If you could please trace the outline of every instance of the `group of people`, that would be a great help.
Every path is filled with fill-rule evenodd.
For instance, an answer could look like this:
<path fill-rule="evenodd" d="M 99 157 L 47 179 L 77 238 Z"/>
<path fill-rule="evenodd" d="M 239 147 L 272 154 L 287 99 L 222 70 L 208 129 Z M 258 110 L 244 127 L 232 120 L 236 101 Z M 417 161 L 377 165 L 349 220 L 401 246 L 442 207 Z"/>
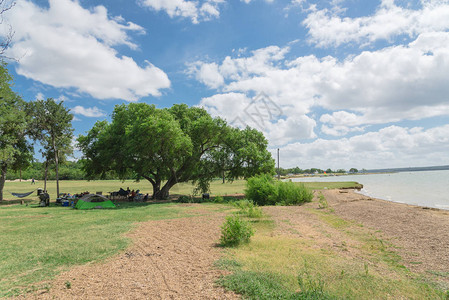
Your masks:
<path fill-rule="evenodd" d="M 127 201 L 137 201 L 135 200 L 143 201 L 147 201 L 148 199 L 148 194 L 145 195 L 141 193 L 140 194 L 140 190 L 130 190 L 128 186 L 125 190 L 121 188 L 120 189 L 118 192 L 119 195 L 124 196 L 129 200 Z"/>

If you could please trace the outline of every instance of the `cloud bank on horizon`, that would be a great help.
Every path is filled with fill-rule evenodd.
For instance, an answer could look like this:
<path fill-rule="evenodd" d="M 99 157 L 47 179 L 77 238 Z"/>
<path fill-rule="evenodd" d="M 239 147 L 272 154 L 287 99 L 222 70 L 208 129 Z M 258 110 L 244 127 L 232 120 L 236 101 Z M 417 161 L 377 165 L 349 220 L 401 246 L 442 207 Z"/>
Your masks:
<path fill-rule="evenodd" d="M 44 1 L 18 0 L 16 6 L 5 18 L 15 31 L 14 41 L 7 54 L 20 60 L 10 64 L 18 84 L 30 94 L 64 96 L 76 117 L 74 125 L 78 134 L 97 119 L 101 119 L 112 112 L 114 104 L 126 101 L 144 101 L 164 106 L 182 102 L 203 107 L 213 115 L 221 117 L 238 126 L 253 126 L 264 133 L 273 152 L 280 147 L 281 165 L 285 167 L 357 168 L 405 167 L 449 164 L 449 33 L 449 0 L 394 1 L 390 0 L 372 1 L 371 6 L 362 1 L 262 1 L 258 0 L 234 2 L 223 0 L 135 0 L 127 10 L 105 1 L 90 7 L 83 2 L 68 0 L 54 0 Z M 254 23 L 264 27 L 254 32 Z"/>

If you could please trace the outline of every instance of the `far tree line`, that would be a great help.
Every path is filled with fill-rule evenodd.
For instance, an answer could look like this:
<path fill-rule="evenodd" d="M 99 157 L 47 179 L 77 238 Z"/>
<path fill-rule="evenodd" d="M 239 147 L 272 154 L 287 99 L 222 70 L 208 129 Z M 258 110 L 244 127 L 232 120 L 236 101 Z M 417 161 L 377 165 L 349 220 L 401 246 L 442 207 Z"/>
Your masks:
<path fill-rule="evenodd" d="M 100 179 L 100 176 L 96 177 L 88 177 L 83 170 L 83 166 L 84 162 L 83 159 L 73 161 L 67 160 L 61 163 L 59 167 L 59 180 L 93 180 Z M 29 180 L 33 178 L 37 180 L 44 180 L 45 176 L 45 163 L 34 161 L 25 169 L 19 170 L 12 170 L 6 174 L 6 180 Z M 282 176 L 286 176 L 290 174 L 296 175 L 303 174 L 332 174 L 355 173 L 363 172 L 365 170 L 359 170 L 355 168 L 352 168 L 348 170 L 342 169 L 338 169 L 334 170 L 330 169 L 323 170 L 318 168 L 302 169 L 298 167 L 292 168 L 280 168 L 278 173 Z M 47 178 L 49 180 L 56 180 L 56 176 L 53 164 L 51 163 L 48 171 Z M 119 176 L 113 172 L 109 172 L 103 178 L 107 180 L 120 180 Z M 134 180 L 137 178 L 131 174 L 125 179 Z M 221 176 L 216 178 L 221 180 L 222 180 Z"/>
<path fill-rule="evenodd" d="M 357 173 L 360 171 L 359 170 L 355 168 L 351 168 L 348 170 L 343 169 L 339 169 L 333 170 L 329 168 L 325 170 L 317 168 L 303 169 L 302 169 L 298 167 L 293 167 L 295 168 L 281 168 L 277 169 L 278 173 L 282 176 L 285 176 L 291 174 L 295 175 L 302 174 L 336 174 L 353 173 Z"/>

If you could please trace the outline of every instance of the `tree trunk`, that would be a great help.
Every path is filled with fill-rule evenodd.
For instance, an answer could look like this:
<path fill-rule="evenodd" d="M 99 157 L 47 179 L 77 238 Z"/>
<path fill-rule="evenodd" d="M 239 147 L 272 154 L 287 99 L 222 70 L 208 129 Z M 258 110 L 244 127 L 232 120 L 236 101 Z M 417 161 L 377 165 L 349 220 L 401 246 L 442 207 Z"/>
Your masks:
<path fill-rule="evenodd" d="M 153 190 L 152 199 L 161 199 L 159 195 L 161 190 L 160 188 L 161 186 L 161 179 L 157 177 L 154 180 L 152 177 L 146 176 L 142 176 L 146 179 L 152 184 Z"/>
<path fill-rule="evenodd" d="M 20 183 L 22 180 L 22 168 L 20 168 L 19 181 Z"/>
<path fill-rule="evenodd" d="M 176 183 L 176 179 L 175 181 L 174 177 L 171 177 L 162 188 L 157 193 L 153 194 L 153 199 L 161 200 L 165 200 L 169 198 L 169 191 Z"/>
<path fill-rule="evenodd" d="M 164 187 L 155 193 L 153 195 L 153 199 L 158 200 L 165 200 L 169 198 L 169 189 L 168 187 L 167 189 L 165 184 Z"/>
<path fill-rule="evenodd" d="M 44 183 L 44 192 L 48 191 L 47 190 L 46 188 L 48 176 L 48 160 L 46 160 L 45 165 Z"/>
<path fill-rule="evenodd" d="M 56 179 L 56 183 L 57 189 L 56 198 L 59 198 L 59 157 L 58 152 L 56 148 L 55 141 L 54 137 L 53 139 L 53 150 L 55 154 L 55 167 Z"/>
<path fill-rule="evenodd" d="M 0 173 L 1 171 L 0 180 L 0 202 L 3 201 L 3 189 L 5 184 L 6 178 L 7 165 L 2 163 Z"/>
<path fill-rule="evenodd" d="M 155 199 L 157 198 L 155 196 L 159 194 L 160 190 L 161 181 L 159 179 L 158 181 L 154 181 L 154 184 L 152 181 L 153 189 L 153 194 L 152 198 Z"/>

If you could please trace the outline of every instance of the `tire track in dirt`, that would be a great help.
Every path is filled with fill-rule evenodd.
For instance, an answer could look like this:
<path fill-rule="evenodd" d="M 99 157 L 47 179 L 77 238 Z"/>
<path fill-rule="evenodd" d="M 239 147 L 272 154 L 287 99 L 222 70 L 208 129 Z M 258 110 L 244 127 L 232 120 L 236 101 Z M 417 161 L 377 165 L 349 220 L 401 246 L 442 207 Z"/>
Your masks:
<path fill-rule="evenodd" d="M 221 255 L 221 249 L 215 246 L 219 239 L 220 227 L 224 220 L 225 214 L 210 211 L 208 215 L 188 218 L 144 222 L 127 235 L 133 242 L 131 246 L 122 253 L 102 263 L 94 263 L 76 267 L 59 275 L 52 283 L 52 288 L 48 291 L 41 291 L 34 294 L 27 295 L 27 298 L 36 299 L 240 299 L 240 297 L 219 287 L 215 283 L 218 278 L 227 272 L 214 269 L 213 264 Z M 66 285 L 67 280 L 71 284 L 70 290 Z"/>

